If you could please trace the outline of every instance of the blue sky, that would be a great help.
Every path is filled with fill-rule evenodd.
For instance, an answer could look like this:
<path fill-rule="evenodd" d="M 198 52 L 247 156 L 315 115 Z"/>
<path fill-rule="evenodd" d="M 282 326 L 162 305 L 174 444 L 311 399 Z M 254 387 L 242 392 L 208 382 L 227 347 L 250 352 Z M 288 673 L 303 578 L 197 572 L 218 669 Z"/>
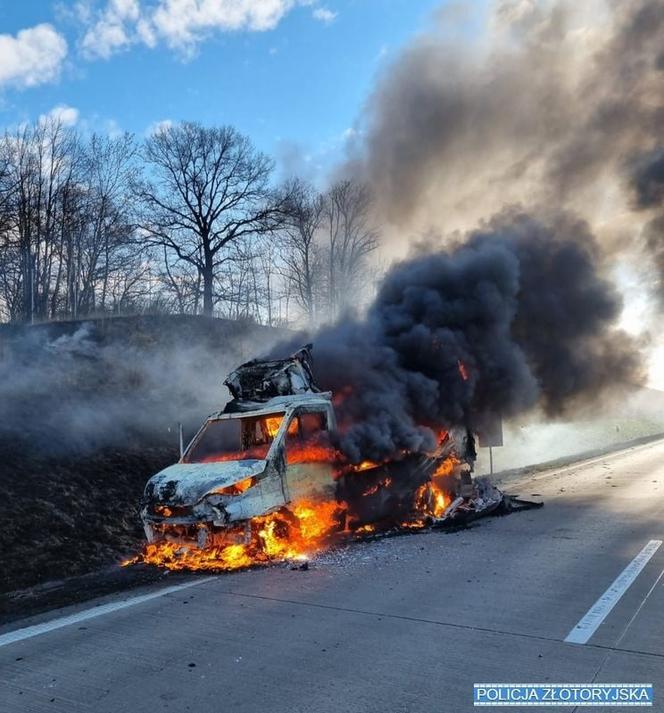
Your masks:
<path fill-rule="evenodd" d="M 61 2 L 0 0 L 0 67 L 0 126 L 11 126 L 25 120 L 33 120 L 61 105 L 73 109 L 66 115 L 84 130 L 114 131 L 128 130 L 142 136 L 156 121 L 190 119 L 209 124 L 233 124 L 287 166 L 293 157 L 310 156 L 311 165 L 328 166 L 343 152 L 344 133 L 354 125 L 378 72 L 408 39 L 428 25 L 441 0 L 329 0 L 324 3 L 307 0 L 91 0 Z M 233 6 L 245 8 L 235 16 Z"/>

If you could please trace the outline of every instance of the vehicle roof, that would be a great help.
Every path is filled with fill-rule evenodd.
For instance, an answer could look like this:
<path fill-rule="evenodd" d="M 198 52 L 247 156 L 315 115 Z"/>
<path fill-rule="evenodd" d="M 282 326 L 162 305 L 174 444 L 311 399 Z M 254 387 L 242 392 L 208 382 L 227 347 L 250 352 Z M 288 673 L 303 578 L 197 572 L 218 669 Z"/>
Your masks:
<path fill-rule="evenodd" d="M 219 411 L 209 416 L 207 420 L 229 419 L 267 415 L 277 412 L 285 412 L 301 405 L 328 407 L 331 401 L 331 392 L 306 393 L 274 397 L 264 402 L 239 402 L 236 410 L 231 412 Z"/>

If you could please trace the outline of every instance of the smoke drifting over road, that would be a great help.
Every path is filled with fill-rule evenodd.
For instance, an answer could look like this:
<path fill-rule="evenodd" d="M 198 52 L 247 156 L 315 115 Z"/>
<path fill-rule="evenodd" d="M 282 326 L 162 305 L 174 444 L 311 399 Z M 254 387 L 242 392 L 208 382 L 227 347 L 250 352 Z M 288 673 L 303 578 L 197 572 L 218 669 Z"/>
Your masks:
<path fill-rule="evenodd" d="M 341 426 L 340 447 L 352 461 L 388 458 L 403 449 L 414 451 L 431 449 L 438 430 L 460 425 L 479 430 L 496 416 L 511 417 L 538 406 L 551 416 L 561 414 L 568 407 L 601 397 L 602 393 L 641 381 L 639 355 L 628 338 L 613 327 L 622 303 L 611 284 L 600 275 L 597 245 L 586 224 L 562 213 L 545 222 L 523 213 L 505 211 L 448 251 L 426 247 L 419 254 L 390 268 L 365 319 L 345 319 L 315 335 L 315 371 L 321 386 L 337 395 Z"/>

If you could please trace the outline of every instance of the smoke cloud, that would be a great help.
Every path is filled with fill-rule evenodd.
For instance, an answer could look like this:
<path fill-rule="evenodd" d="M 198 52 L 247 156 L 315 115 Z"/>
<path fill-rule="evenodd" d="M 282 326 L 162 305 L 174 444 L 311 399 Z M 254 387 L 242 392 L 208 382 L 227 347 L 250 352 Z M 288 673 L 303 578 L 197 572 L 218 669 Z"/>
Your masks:
<path fill-rule="evenodd" d="M 479 31 L 464 20 L 455 38 L 454 16 L 442 8 L 431 29 L 408 44 L 382 72 L 359 123 L 349 159 L 339 170 L 367 182 L 373 192 L 377 215 L 396 253 L 407 253 L 415 235 L 439 235 L 437 250 L 430 246 L 389 270 L 367 317 L 325 330 L 315 338 L 317 371 L 324 387 L 347 394 L 340 402 L 343 425 L 341 447 L 352 460 L 377 459 L 404 448 L 425 449 L 432 443 L 432 430 L 462 423 L 477 430 L 494 416 L 513 417 L 536 408 L 553 417 L 590 404 L 614 389 L 644 383 L 639 343 L 615 327 L 621 316 L 622 298 L 607 277 L 619 263 L 641 275 L 643 284 L 651 284 L 651 261 L 664 276 L 664 229 L 661 128 L 664 124 L 664 0 L 592 0 L 586 4 L 563 0 L 500 0 Z M 467 380 L 460 375 L 459 363 L 467 368 Z"/>
<path fill-rule="evenodd" d="M 256 325 L 180 315 L 131 317 L 56 323 L 23 327 L 6 325 L 0 330 L 0 439 L 15 439 L 16 447 L 51 453 L 90 452 L 106 447 L 125 449 L 152 444 L 178 446 L 177 423 L 184 423 L 186 437 L 191 437 L 206 416 L 222 407 L 225 397 L 222 380 L 231 368 L 282 336 L 279 331 Z"/>
<path fill-rule="evenodd" d="M 533 215 L 553 207 L 574 212 L 588 222 L 607 254 L 633 247 L 647 218 L 632 200 L 631 176 L 624 168 L 661 145 L 661 128 L 664 123 L 664 3 L 660 0 L 593 1 L 581 3 L 564 0 L 501 0 L 480 31 L 463 26 L 455 37 L 454 18 L 441 10 L 433 27 L 408 45 L 382 73 L 359 124 L 363 141 L 356 142 L 344 170 L 367 181 L 374 191 L 378 216 L 400 246 L 411 236 L 434 228 L 445 235 L 454 230 L 468 230 L 510 205 L 519 205 Z"/>
<path fill-rule="evenodd" d="M 449 13 L 439 12 L 432 28 L 407 45 L 381 74 L 355 134 L 353 154 L 340 170 L 369 184 L 380 223 L 402 253 L 414 236 L 433 232 L 444 237 L 390 268 L 366 316 L 348 318 L 314 336 L 316 373 L 322 387 L 333 391 L 339 403 L 342 448 L 351 460 L 380 459 L 402 449 L 425 450 L 432 445 L 435 429 L 464 424 L 475 429 L 498 414 L 507 418 L 538 408 L 556 416 L 621 385 L 641 383 L 640 355 L 632 340 L 616 329 L 622 300 L 607 278 L 610 260 L 627 253 L 645 273 L 654 264 L 664 276 L 664 226 L 661 128 L 664 124 L 664 0 L 539 0 L 500 0 L 481 31 L 465 29 L 455 37 Z M 58 343 L 58 334 L 39 330 L 13 341 L 0 356 L 0 419 L 2 426 L 41 432 L 49 444 L 114 442 L 191 417 L 193 423 L 218 406 L 219 380 L 233 366 L 267 347 L 276 335 L 261 334 L 238 345 L 231 336 L 182 333 L 180 343 L 150 347 L 153 335 L 136 334 L 146 342 L 97 339 L 96 328 Z"/>
<path fill-rule="evenodd" d="M 416 255 L 393 266 L 386 275 L 365 318 L 345 319 L 314 336 L 314 370 L 321 387 L 335 394 L 340 425 L 338 445 L 352 462 L 390 458 L 401 450 L 426 451 L 434 446 L 437 432 L 457 425 L 480 431 L 497 417 L 514 417 L 537 407 L 552 415 L 560 415 L 570 407 L 601 398 L 601 394 L 642 381 L 638 351 L 613 325 L 621 310 L 621 298 L 602 275 L 598 247 L 586 223 L 564 213 L 545 221 L 514 210 L 503 212 L 447 250 L 424 245 Z"/>

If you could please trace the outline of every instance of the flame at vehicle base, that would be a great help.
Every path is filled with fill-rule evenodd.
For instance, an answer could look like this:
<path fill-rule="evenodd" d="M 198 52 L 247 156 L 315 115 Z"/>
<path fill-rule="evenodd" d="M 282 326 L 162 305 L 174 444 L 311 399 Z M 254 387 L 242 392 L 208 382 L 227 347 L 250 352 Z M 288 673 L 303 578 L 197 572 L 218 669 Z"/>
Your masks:
<path fill-rule="evenodd" d="M 253 518 L 249 524 L 250 540 L 244 543 L 199 548 L 193 545 L 165 541 L 146 545 L 144 551 L 139 555 L 122 563 L 123 567 L 138 562 L 165 567 L 171 570 L 212 570 L 229 571 L 274 562 L 307 558 L 329 544 L 343 519 L 344 508 L 334 501 L 324 502 L 303 501 L 293 504 L 289 508 L 264 516 Z"/>
<path fill-rule="evenodd" d="M 452 455 L 438 465 L 430 480 L 417 488 L 413 494 L 412 513 L 409 518 L 400 522 L 361 523 L 355 522 L 349 527 L 348 504 L 344 502 L 307 500 L 291 503 L 288 507 L 267 515 L 253 518 L 246 529 L 247 535 L 244 542 L 210 546 L 202 548 L 176 541 L 163 541 L 146 545 L 142 553 L 123 562 L 123 566 L 142 563 L 164 567 L 170 570 L 198 570 L 229 571 L 287 561 L 302 561 L 334 545 L 354 539 L 360 539 L 391 531 L 411 531 L 426 528 L 434 518 L 442 518 L 453 500 L 453 494 L 447 491 L 440 480 L 452 474 L 459 461 Z M 363 497 L 375 496 L 380 489 L 389 490 L 392 485 L 391 478 L 385 478 L 367 489 Z M 363 463 L 357 470 L 366 470 Z"/>

